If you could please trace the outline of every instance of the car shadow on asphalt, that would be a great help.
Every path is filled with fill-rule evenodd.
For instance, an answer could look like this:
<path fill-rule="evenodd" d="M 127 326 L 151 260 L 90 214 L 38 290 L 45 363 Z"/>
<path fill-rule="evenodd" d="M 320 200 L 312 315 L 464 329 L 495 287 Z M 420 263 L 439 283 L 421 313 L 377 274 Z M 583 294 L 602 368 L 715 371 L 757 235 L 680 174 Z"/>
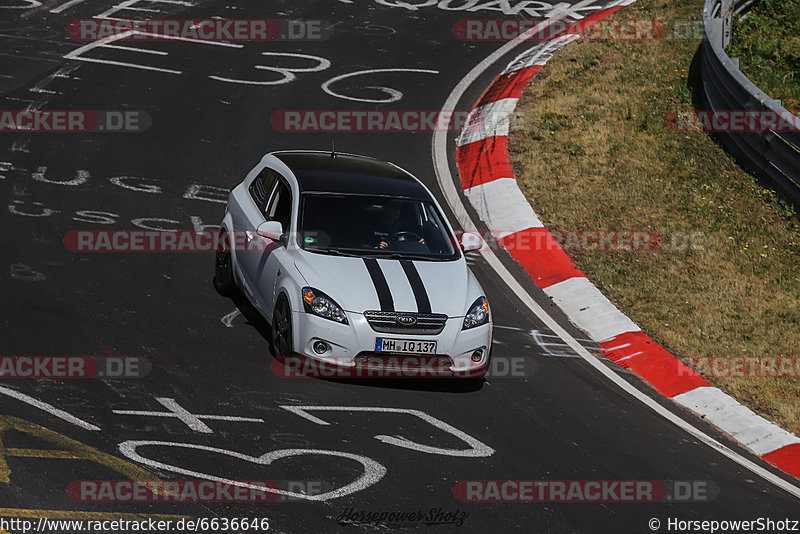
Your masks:
<path fill-rule="evenodd" d="M 486 382 L 483 378 L 444 377 L 412 378 L 384 377 L 358 378 L 344 377 L 340 378 L 313 376 L 301 377 L 302 378 L 365 388 L 371 388 L 449 393 L 467 393 L 481 390 Z M 247 325 L 253 328 L 269 344 L 271 333 L 271 326 L 244 296 L 238 296 L 231 299 L 246 321 Z M 289 369 L 270 352 L 271 356 L 268 363 L 273 373 L 277 376 L 285 376 L 294 371 Z"/>

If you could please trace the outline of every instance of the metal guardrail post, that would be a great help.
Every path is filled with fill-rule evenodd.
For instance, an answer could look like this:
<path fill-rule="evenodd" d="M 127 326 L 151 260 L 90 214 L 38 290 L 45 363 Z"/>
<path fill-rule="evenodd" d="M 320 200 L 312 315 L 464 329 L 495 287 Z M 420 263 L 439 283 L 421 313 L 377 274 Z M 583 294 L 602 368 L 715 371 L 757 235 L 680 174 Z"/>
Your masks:
<path fill-rule="evenodd" d="M 720 16 L 722 23 L 722 29 L 721 33 L 722 41 L 721 43 L 723 48 L 727 47 L 730 43 L 731 39 L 732 27 L 733 5 L 733 0 L 722 0 L 721 5 Z"/>

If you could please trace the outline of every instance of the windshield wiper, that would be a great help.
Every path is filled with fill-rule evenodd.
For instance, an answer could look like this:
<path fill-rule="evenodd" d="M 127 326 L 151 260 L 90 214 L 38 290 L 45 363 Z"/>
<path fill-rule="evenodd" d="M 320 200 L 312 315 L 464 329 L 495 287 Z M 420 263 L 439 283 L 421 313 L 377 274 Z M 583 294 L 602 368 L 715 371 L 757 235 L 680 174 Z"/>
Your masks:
<path fill-rule="evenodd" d="M 384 255 L 377 256 L 375 257 L 394 259 L 400 260 L 405 259 L 423 261 L 441 261 L 434 257 L 414 255 L 413 254 L 391 253 L 392 254 Z"/>
<path fill-rule="evenodd" d="M 358 257 L 357 255 L 341 251 L 342 250 L 327 248 L 308 248 L 307 251 L 313 252 L 317 252 L 325 254 L 348 257 Z"/>

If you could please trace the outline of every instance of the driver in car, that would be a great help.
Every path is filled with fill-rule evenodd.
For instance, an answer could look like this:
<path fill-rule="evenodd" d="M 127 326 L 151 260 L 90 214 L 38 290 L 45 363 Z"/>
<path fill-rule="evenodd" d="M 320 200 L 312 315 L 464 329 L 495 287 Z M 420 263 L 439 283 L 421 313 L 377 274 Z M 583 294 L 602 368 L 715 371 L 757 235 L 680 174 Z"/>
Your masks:
<path fill-rule="evenodd" d="M 403 207 L 401 201 L 393 200 L 383 203 L 381 216 L 376 225 L 374 233 L 379 242 L 372 248 L 386 249 L 393 240 L 391 236 L 403 232 L 414 233 L 408 225 L 407 221 L 400 218 L 403 213 Z M 418 243 L 425 244 L 425 238 L 420 238 Z"/>

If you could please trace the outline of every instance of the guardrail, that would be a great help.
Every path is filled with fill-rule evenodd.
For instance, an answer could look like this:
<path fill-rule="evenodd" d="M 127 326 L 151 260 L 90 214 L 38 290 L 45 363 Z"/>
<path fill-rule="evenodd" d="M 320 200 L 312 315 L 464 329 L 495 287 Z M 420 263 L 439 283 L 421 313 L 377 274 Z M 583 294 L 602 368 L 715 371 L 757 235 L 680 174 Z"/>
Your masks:
<path fill-rule="evenodd" d="M 704 96 L 712 111 L 738 110 L 759 111 L 768 111 L 778 114 L 789 113 L 780 102 L 769 97 L 740 72 L 738 58 L 730 58 L 723 49 L 730 43 L 732 15 L 742 13 L 751 6 L 755 0 L 705 0 L 703 13 L 704 39 L 702 50 L 702 75 Z M 754 174 L 762 184 L 773 189 L 783 198 L 794 205 L 796 210 L 800 213 L 800 132 L 794 131 L 789 132 L 768 130 L 763 132 L 720 132 L 716 134 L 722 145 L 733 154 L 744 168 Z"/>

